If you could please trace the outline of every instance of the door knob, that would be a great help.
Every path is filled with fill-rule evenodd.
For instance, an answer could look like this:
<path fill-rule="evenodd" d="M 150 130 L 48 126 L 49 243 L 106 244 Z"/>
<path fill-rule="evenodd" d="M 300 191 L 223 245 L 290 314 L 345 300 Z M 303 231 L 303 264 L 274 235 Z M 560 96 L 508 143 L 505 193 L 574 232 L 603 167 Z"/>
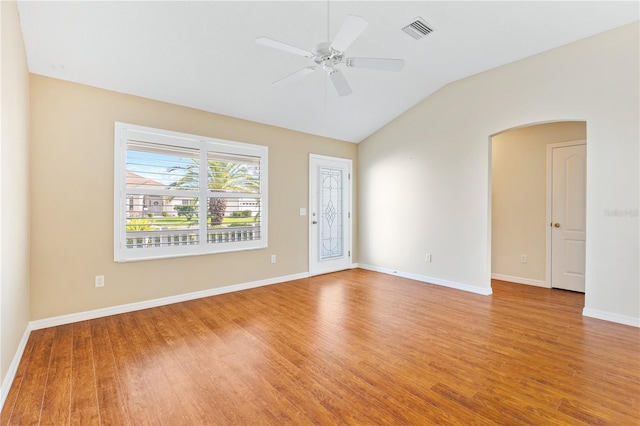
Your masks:
<path fill-rule="evenodd" d="M 556 228 L 559 228 L 560 226 L 560 224 L 556 222 L 557 223 L 555 223 L 552 225 Z"/>
<path fill-rule="evenodd" d="M 317 221 L 313 220 L 315 221 L 312 221 L 312 224 L 317 224 Z"/>

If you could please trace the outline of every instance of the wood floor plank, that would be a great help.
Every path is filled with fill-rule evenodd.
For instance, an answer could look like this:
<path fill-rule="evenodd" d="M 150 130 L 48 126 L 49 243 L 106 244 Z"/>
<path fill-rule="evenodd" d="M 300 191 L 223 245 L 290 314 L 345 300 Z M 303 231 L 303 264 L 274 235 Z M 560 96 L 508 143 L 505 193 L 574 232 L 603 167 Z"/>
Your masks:
<path fill-rule="evenodd" d="M 95 350 L 93 354 L 95 364 L 96 376 L 96 396 L 99 408 L 101 424 L 108 425 L 128 425 L 132 423 L 126 402 L 127 398 L 122 387 L 120 376 L 116 363 L 105 319 L 100 318 L 90 322 L 91 324 L 91 337 Z"/>
<path fill-rule="evenodd" d="M 51 352 L 52 354 L 50 363 L 47 383 L 45 388 L 40 423 L 45 424 L 68 424 L 70 419 L 70 405 L 72 390 L 71 388 L 72 380 L 73 333 L 74 325 L 64 325 L 55 328 L 55 335 Z"/>
<path fill-rule="evenodd" d="M 73 324 L 73 339 L 72 346 L 73 347 L 71 384 L 72 390 L 71 395 L 70 420 L 70 424 L 75 425 L 100 425 L 100 418 L 97 394 L 95 361 L 93 356 L 94 352 L 93 343 L 91 337 L 90 323 L 87 321 L 84 321 Z"/>
<path fill-rule="evenodd" d="M 5 424 L 10 424 L 10 420 L 14 410 L 30 361 L 33 354 L 33 349 L 36 344 L 36 337 L 32 338 L 29 338 L 26 345 L 15 375 L 13 383 L 7 395 L 0 417 L 0 424 L 7 425 Z"/>
<path fill-rule="evenodd" d="M 41 330 L 37 330 L 31 333 L 30 340 L 33 339 L 34 343 L 31 357 L 26 367 L 26 369 L 13 411 L 8 423 L 14 425 L 26 425 L 39 424 L 45 390 L 47 383 L 53 344 L 56 331 L 55 327 Z"/>
<path fill-rule="evenodd" d="M 200 316 L 191 314 L 197 309 L 194 305 L 184 310 L 182 306 L 171 305 L 161 309 L 168 312 L 173 319 L 172 324 L 178 334 L 187 338 L 192 337 L 188 343 L 189 356 L 195 359 L 195 364 L 187 363 L 192 373 L 207 381 L 200 385 L 208 390 L 207 397 L 214 402 L 213 407 L 217 411 L 212 414 L 220 424 L 248 424 L 251 413 L 260 412 L 250 397 L 248 388 L 238 375 L 233 375 L 223 361 L 221 357 L 224 345 L 217 335 L 202 322 Z M 238 410 L 242 406 L 244 410 Z"/>
<path fill-rule="evenodd" d="M 123 314 L 105 318 L 105 323 L 108 333 L 111 338 L 111 343 L 116 368 L 123 392 L 123 405 L 129 414 L 133 424 L 162 424 L 162 418 L 159 411 L 160 403 L 147 395 L 147 387 L 161 386 L 165 383 L 160 376 L 157 384 L 149 383 L 145 380 L 143 371 L 145 366 L 145 362 L 136 345 L 131 344 L 131 337 L 128 333 L 128 325 L 124 319 L 127 314 Z"/>
<path fill-rule="evenodd" d="M 206 338 L 207 346 L 215 349 L 217 363 L 229 372 L 233 372 L 231 376 L 236 380 L 230 381 L 232 388 L 244 398 L 256 392 L 254 389 L 257 384 L 257 380 L 261 380 L 265 375 L 264 371 L 256 378 L 250 367 L 251 358 L 255 353 L 255 348 L 239 347 L 237 341 L 240 337 L 238 326 L 231 321 L 225 323 L 221 310 L 214 304 L 210 307 L 203 305 L 194 308 L 194 312 L 203 320 L 201 324 L 206 330 L 203 334 Z M 251 397 L 244 403 L 250 411 L 260 412 L 260 408 L 256 406 L 256 398 Z M 265 413 L 269 416 L 280 417 L 279 413 L 274 413 L 273 409 L 285 403 L 277 400 L 273 408 Z M 263 395 L 272 395 L 274 385 L 270 383 Z M 299 411 L 296 407 L 292 412 L 292 417 L 299 417 Z M 210 310 L 215 313 L 213 316 L 205 314 Z M 278 371 L 277 374 L 283 374 L 283 371 Z"/>
<path fill-rule="evenodd" d="M 156 352 L 158 348 L 153 343 L 148 341 L 140 325 L 137 311 L 120 315 L 117 328 L 108 330 L 118 343 L 121 358 L 117 357 L 117 362 L 120 361 L 125 374 L 121 375 L 129 397 L 127 402 L 135 424 L 139 418 L 144 419 L 144 423 L 155 424 L 190 424 L 190 414 L 184 407 L 176 394 L 159 362 Z"/>
<path fill-rule="evenodd" d="M 411 424 L 483 425 L 553 424 L 640 425 L 640 333 L 637 328 L 582 317 L 584 294 L 493 281 L 493 296 L 482 296 L 387 275 L 356 269 L 33 332 L 1 415 L 2 424 L 103 424 L 196 425 Z"/>
<path fill-rule="evenodd" d="M 160 310 L 156 310 L 152 312 L 136 312 L 132 314 L 138 323 L 146 341 L 154 348 L 154 355 L 173 389 L 188 416 L 184 421 L 190 424 L 200 424 L 211 418 L 215 418 L 221 414 L 211 409 L 211 401 L 204 396 L 210 393 L 212 389 L 208 381 L 203 380 L 202 370 L 198 371 L 189 365 L 190 360 L 194 358 L 191 350 L 183 346 L 177 346 L 175 340 L 166 340 L 168 326 L 165 322 Z M 159 333 L 158 326 L 164 326 L 164 333 Z"/>

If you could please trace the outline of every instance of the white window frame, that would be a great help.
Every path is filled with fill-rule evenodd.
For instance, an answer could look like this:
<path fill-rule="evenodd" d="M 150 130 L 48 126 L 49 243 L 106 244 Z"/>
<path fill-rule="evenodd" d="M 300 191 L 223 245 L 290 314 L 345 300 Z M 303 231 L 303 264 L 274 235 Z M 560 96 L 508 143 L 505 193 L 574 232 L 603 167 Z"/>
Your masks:
<path fill-rule="evenodd" d="M 266 248 L 268 244 L 268 147 L 195 135 L 116 122 L 115 126 L 114 143 L 114 261 L 121 262 L 199 255 Z M 207 153 L 236 154 L 260 157 L 260 192 L 250 196 L 261 199 L 260 238 L 256 240 L 235 241 L 208 243 L 206 221 L 199 223 L 199 242 L 194 244 L 162 247 L 126 248 L 126 216 L 128 192 L 126 186 L 127 144 L 129 140 L 172 146 L 199 149 L 201 169 L 207 164 Z M 228 197 L 247 198 L 245 193 L 217 193 L 208 191 L 206 172 L 200 175 L 200 189 L 196 191 L 175 191 L 176 197 L 181 195 L 199 198 L 199 218 L 207 218 L 207 199 L 213 195 Z M 135 192 L 138 194 L 152 191 L 136 187 Z"/>

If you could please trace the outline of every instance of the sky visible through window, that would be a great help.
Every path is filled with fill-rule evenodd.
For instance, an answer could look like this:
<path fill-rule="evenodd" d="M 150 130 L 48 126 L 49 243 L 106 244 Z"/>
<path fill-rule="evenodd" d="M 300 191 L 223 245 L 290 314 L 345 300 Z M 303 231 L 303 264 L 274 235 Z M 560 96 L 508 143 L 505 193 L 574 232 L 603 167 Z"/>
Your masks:
<path fill-rule="evenodd" d="M 175 183 L 187 173 L 186 167 L 193 164 L 193 159 L 167 155 L 139 151 L 127 150 L 127 171 L 134 173 L 145 178 L 153 180 L 167 186 Z"/>
<path fill-rule="evenodd" d="M 201 164 L 201 148 L 184 147 L 129 140 L 127 144 L 126 159 L 127 187 L 133 187 L 153 189 L 176 189 L 192 191 L 198 190 L 200 186 L 200 175 L 205 172 L 207 181 L 206 187 L 217 192 L 260 193 L 260 156 L 212 151 L 206 151 L 206 164 Z"/>

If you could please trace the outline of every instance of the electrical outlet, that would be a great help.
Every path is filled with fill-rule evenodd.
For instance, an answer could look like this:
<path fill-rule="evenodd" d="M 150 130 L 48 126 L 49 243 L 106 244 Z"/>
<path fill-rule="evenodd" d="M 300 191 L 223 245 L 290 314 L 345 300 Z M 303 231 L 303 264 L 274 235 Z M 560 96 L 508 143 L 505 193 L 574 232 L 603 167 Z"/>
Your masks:
<path fill-rule="evenodd" d="M 95 276 L 95 287 L 97 288 L 104 287 L 105 283 L 105 280 L 104 275 L 98 275 L 100 276 Z"/>
<path fill-rule="evenodd" d="M 271 263 L 276 263 L 276 255 L 274 254 L 275 255 L 271 255 Z"/>
<path fill-rule="evenodd" d="M 432 255 L 429 253 L 428 252 L 425 256 L 425 261 L 428 262 L 432 262 Z"/>
<path fill-rule="evenodd" d="M 520 262 L 523 263 L 527 263 L 527 255 L 521 255 L 521 259 Z"/>

